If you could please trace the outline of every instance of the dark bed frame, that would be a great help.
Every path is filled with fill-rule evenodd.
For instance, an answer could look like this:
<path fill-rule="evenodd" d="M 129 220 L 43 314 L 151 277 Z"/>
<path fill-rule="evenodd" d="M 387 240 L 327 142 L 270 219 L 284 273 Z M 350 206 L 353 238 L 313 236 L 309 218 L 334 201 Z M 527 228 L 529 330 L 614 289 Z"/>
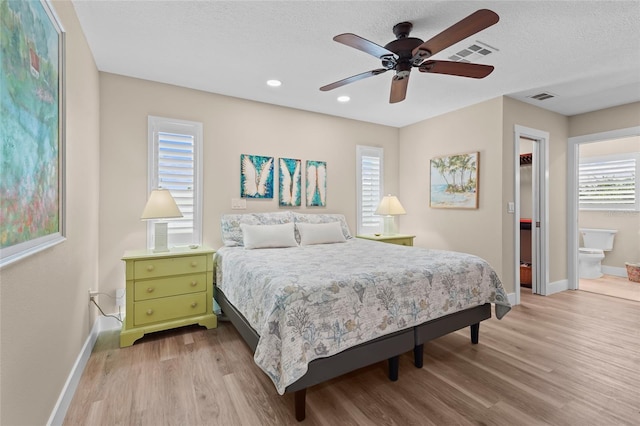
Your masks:
<path fill-rule="evenodd" d="M 423 347 L 426 342 L 463 328 L 467 326 L 471 326 L 471 340 L 474 345 L 478 343 L 480 322 L 491 317 L 491 305 L 487 303 L 483 305 L 441 317 L 408 329 L 396 332 L 355 346 L 329 357 L 316 359 L 309 363 L 307 373 L 295 382 L 286 387 L 285 392 L 294 392 L 295 406 L 295 416 L 298 421 L 304 420 L 306 415 L 305 409 L 306 389 L 309 387 L 358 369 L 388 359 L 389 379 L 395 382 L 398 378 L 399 355 L 414 350 L 414 363 L 417 368 L 423 367 Z M 222 310 L 254 353 L 260 337 L 244 317 L 228 300 L 220 288 L 215 288 L 215 297 Z"/>

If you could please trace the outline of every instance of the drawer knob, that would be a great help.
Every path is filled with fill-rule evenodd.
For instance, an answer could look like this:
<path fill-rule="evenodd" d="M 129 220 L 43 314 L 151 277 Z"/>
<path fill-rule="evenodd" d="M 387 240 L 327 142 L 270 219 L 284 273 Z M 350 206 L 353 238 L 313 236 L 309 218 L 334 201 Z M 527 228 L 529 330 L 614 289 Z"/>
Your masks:
<path fill-rule="evenodd" d="M 154 288 L 152 287 L 150 287 L 146 289 L 147 293 L 152 293 L 154 290 Z"/>
<path fill-rule="evenodd" d="M 196 302 L 192 302 L 191 305 L 192 309 L 193 308 L 197 307 L 198 303 Z"/>
<path fill-rule="evenodd" d="M 193 287 L 197 286 L 197 281 L 193 281 L 189 284 Z"/>
<path fill-rule="evenodd" d="M 152 265 L 148 265 L 146 269 L 150 272 L 154 270 L 154 266 Z"/>
<path fill-rule="evenodd" d="M 154 309 L 148 309 L 146 312 L 146 313 L 148 316 L 152 315 L 154 311 L 152 310 Z"/>
<path fill-rule="evenodd" d="M 196 261 L 192 261 L 191 264 L 192 267 L 196 267 L 197 266 L 197 262 Z"/>

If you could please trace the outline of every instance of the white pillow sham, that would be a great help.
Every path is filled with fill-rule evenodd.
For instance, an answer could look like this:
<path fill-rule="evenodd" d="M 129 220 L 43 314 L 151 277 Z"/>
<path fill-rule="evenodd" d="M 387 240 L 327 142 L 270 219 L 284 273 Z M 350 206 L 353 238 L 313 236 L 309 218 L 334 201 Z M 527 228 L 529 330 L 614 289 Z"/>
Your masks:
<path fill-rule="evenodd" d="M 269 248 L 290 247 L 294 247 L 298 245 L 295 238 L 294 223 L 289 223 L 270 225 L 251 225 L 242 223 L 240 226 L 243 236 L 243 244 L 245 248 L 250 249 Z"/>
<path fill-rule="evenodd" d="M 296 224 L 300 237 L 300 245 L 305 245 L 324 244 L 345 242 L 346 240 L 342 230 L 341 223 L 336 221 L 336 222 L 323 223 L 319 224 L 303 223 L 298 223 Z"/>

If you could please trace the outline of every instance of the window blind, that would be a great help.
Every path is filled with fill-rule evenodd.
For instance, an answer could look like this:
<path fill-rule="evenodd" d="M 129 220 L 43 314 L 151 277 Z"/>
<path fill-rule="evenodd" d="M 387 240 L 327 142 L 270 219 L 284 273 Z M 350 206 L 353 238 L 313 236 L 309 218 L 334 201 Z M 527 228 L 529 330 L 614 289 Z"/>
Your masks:
<path fill-rule="evenodd" d="M 383 149 L 377 147 L 357 146 L 357 189 L 358 203 L 357 230 L 358 234 L 379 232 L 381 228 L 382 220 L 380 216 L 374 214 L 381 200 L 383 191 Z"/>
<path fill-rule="evenodd" d="M 579 207 L 583 209 L 604 210 L 640 210 L 638 175 L 638 152 L 627 155 L 618 155 L 588 158 L 581 158 L 579 168 Z"/>
<path fill-rule="evenodd" d="M 201 156 L 202 146 L 202 123 L 149 116 L 149 190 L 156 188 L 163 188 L 169 190 L 184 217 L 166 220 L 168 224 L 168 243 L 170 247 L 202 243 L 202 160 Z M 154 228 L 149 222 L 148 231 L 148 246 L 153 248 Z"/>

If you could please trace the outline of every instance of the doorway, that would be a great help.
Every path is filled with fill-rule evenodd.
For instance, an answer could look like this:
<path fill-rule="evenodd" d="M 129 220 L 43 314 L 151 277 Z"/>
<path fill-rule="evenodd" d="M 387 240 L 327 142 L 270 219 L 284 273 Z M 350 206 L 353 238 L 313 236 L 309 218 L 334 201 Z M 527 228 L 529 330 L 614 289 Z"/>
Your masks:
<path fill-rule="evenodd" d="M 568 246 L 568 251 L 567 255 L 568 263 L 568 288 L 574 290 L 579 289 L 578 257 L 579 249 L 579 197 L 578 199 L 579 146 L 582 144 L 618 139 L 636 136 L 640 136 L 640 126 L 569 138 L 567 150 L 567 181 L 568 185 L 567 196 L 567 202 L 568 222 L 567 226 Z"/>
<path fill-rule="evenodd" d="M 521 252 L 521 221 L 522 213 L 521 195 L 520 146 L 526 144 L 530 146 L 531 156 L 531 174 L 530 217 L 531 223 L 530 230 L 531 250 L 530 255 L 531 263 L 531 292 L 535 294 L 546 295 L 548 279 L 548 152 L 549 133 L 546 132 L 517 125 L 514 128 L 514 164 L 515 168 L 514 201 L 514 248 L 515 272 L 514 276 L 515 290 L 515 303 L 520 305 L 521 282 L 520 278 Z"/>

